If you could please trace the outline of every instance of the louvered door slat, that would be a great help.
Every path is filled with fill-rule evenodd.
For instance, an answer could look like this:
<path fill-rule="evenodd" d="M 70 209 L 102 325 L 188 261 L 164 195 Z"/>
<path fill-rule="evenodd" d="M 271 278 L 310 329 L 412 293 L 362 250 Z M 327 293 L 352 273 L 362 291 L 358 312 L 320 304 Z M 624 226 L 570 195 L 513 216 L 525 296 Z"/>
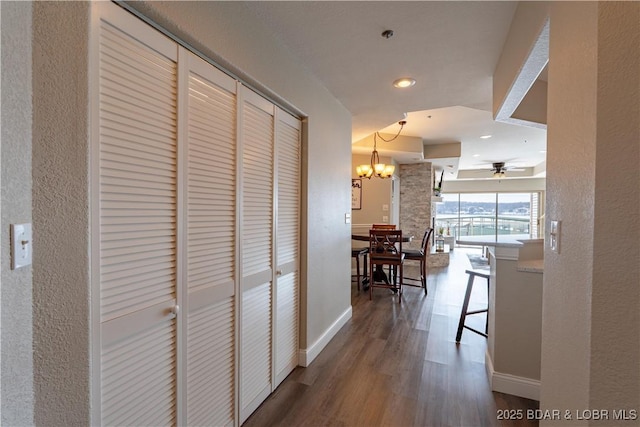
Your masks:
<path fill-rule="evenodd" d="M 273 105 L 246 89 L 243 94 L 241 117 L 242 143 L 242 183 L 241 220 L 242 234 L 240 243 L 241 267 L 242 278 L 241 283 L 242 297 L 241 301 L 240 366 L 240 422 L 244 421 L 270 393 L 272 382 L 272 294 L 274 219 L 273 215 L 274 207 L 274 115 Z"/>
<path fill-rule="evenodd" d="M 99 5 L 98 9 L 104 8 L 105 17 L 99 21 L 97 129 L 96 159 L 97 207 L 98 291 L 101 328 L 100 365 L 100 423 L 104 425 L 176 425 L 176 404 L 177 326 L 175 316 L 166 308 L 176 304 L 177 268 L 177 186 L 177 47 L 167 42 L 166 38 L 148 27 L 131 25 L 133 17 L 112 5 Z M 134 27 L 135 36 L 128 33 Z"/>
<path fill-rule="evenodd" d="M 292 273 L 279 277 L 277 283 L 277 319 L 278 325 L 276 341 L 276 372 L 279 376 L 281 381 L 297 365 L 298 339 L 299 283 L 297 272 Z"/>
<path fill-rule="evenodd" d="M 277 277 L 276 287 L 275 330 L 275 387 L 297 366 L 298 356 L 299 274 L 300 206 L 300 121 L 279 111 L 278 115 L 276 144 L 277 154 L 277 201 L 278 205 L 276 222 L 277 232 L 276 247 L 278 270 L 282 274 Z"/>
<path fill-rule="evenodd" d="M 242 325 L 241 346 L 242 350 L 241 361 L 242 365 L 241 380 L 241 406 L 244 408 L 248 407 L 263 395 L 265 388 L 270 390 L 271 360 L 270 354 L 271 330 L 271 295 L 270 283 L 266 283 L 243 292 L 242 311 Z"/>
<path fill-rule="evenodd" d="M 171 116 L 161 115 L 157 118 L 169 132 L 162 136 L 155 131 L 142 143 L 132 140 L 121 140 L 115 137 L 104 137 L 100 139 L 101 172 L 106 171 L 109 177 L 118 176 L 120 172 L 141 174 L 144 178 L 139 180 L 129 179 L 126 186 L 101 180 L 100 190 L 101 234 L 108 240 L 110 218 L 119 218 L 121 223 L 135 222 L 137 216 L 154 217 L 165 224 L 165 232 L 171 238 L 163 242 L 154 241 L 145 246 L 144 239 L 138 239 L 128 248 L 123 244 L 116 256 L 111 251 L 101 251 L 101 281 L 103 321 L 150 305 L 140 301 L 132 301 L 129 305 L 116 301 L 111 301 L 111 287 L 121 288 L 119 293 L 135 292 L 138 282 L 146 280 L 144 274 L 163 270 L 167 277 L 156 282 L 161 285 L 156 290 L 157 298 L 175 298 L 175 267 L 176 245 L 175 233 L 176 201 L 176 142 L 175 138 L 176 120 L 176 90 L 175 86 L 176 74 L 175 64 L 171 67 L 166 59 L 123 34 L 113 35 L 117 30 L 107 25 L 103 25 L 102 47 L 118 51 L 127 50 L 152 59 L 126 67 L 128 71 L 119 70 L 121 74 L 116 75 L 109 65 L 113 58 L 107 55 L 101 55 L 101 88 L 105 86 L 104 81 L 143 79 L 150 74 L 164 73 L 164 80 L 174 82 L 165 88 L 164 95 L 159 101 L 165 110 L 167 104 L 174 107 Z M 124 92 L 112 93 L 105 89 L 100 99 L 100 124 L 101 134 L 106 134 L 112 127 L 119 128 L 126 120 L 113 124 L 114 115 L 109 113 L 109 98 L 120 95 L 122 102 L 133 99 L 138 104 L 143 103 L 132 94 Z M 125 123 L 140 123 L 140 130 L 148 126 L 150 112 L 155 110 L 155 99 L 153 104 L 149 104 L 138 112 L 132 111 L 128 115 Z M 157 175 L 168 177 L 166 183 L 156 190 L 163 192 L 163 196 L 139 195 L 145 191 L 147 181 L 157 181 Z M 117 279 L 130 275 L 134 270 L 138 273 L 133 281 L 122 281 Z M 114 39 L 123 45 L 111 46 Z M 160 88 L 156 88 L 155 93 L 163 93 Z"/>
<path fill-rule="evenodd" d="M 217 281 L 225 282 L 233 279 L 234 271 L 234 257 L 230 256 L 235 249 L 235 232 L 234 228 L 235 208 L 235 121 L 236 110 L 234 94 L 229 92 L 202 76 L 191 72 L 189 79 L 189 122 L 188 156 L 189 160 L 188 175 L 188 225 L 189 279 L 188 286 L 199 288 L 207 285 L 207 279 L 201 276 L 194 283 L 191 279 L 193 274 L 202 275 L 202 265 L 207 263 L 218 268 L 209 272 L 208 285 L 213 285 Z M 228 124 L 226 127 L 212 127 L 210 123 Z M 226 157 L 215 156 L 218 151 L 229 153 Z M 220 167 L 223 172 L 216 173 Z M 208 151 L 211 155 L 202 155 Z M 205 230 L 210 234 L 203 234 Z M 198 263 L 192 263 L 197 259 Z"/>
<path fill-rule="evenodd" d="M 235 86 L 230 79 L 189 53 L 187 128 L 187 207 L 186 212 L 187 230 L 187 290 L 190 300 L 187 328 L 186 416 L 188 425 L 232 425 L 235 417 L 235 370 L 236 364 L 235 337 L 237 332 L 235 324 L 235 306 L 236 242 L 236 105 Z M 197 298 L 198 304 L 191 304 Z"/>
<path fill-rule="evenodd" d="M 187 412 L 189 425 L 227 425 L 233 422 L 234 409 L 233 394 L 234 368 L 235 364 L 234 353 L 234 341 L 235 329 L 233 321 L 234 305 L 234 298 L 227 299 L 193 312 L 189 315 L 188 366 L 187 393 L 188 397 Z"/>
<path fill-rule="evenodd" d="M 273 197 L 273 116 L 249 102 L 245 102 L 243 110 L 243 125 L 244 135 L 242 160 L 243 168 L 243 223 L 242 254 L 243 276 L 247 276 L 271 269 L 272 225 Z"/>
<path fill-rule="evenodd" d="M 154 406 L 161 400 L 168 402 L 170 408 L 163 420 L 164 425 L 174 424 L 176 419 L 171 416 L 175 394 L 175 321 L 169 320 L 147 331 L 128 337 L 124 341 L 103 349 L 102 358 L 102 425 L 123 425 L 132 423 L 131 417 L 137 415 L 141 408 L 149 405 Z"/>

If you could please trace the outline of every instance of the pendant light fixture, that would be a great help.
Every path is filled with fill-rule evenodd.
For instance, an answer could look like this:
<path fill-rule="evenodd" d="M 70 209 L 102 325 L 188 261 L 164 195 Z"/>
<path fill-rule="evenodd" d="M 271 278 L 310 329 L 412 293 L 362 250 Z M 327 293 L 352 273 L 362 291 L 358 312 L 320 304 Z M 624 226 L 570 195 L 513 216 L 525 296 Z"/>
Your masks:
<path fill-rule="evenodd" d="M 377 137 L 386 142 L 390 142 L 396 139 L 400 134 L 407 121 L 399 121 L 400 128 L 397 134 L 391 139 L 385 139 L 377 132 L 374 133 L 374 146 L 370 160 L 370 164 L 364 164 L 357 166 L 356 171 L 359 178 L 365 178 L 369 179 L 373 176 L 384 179 L 392 177 L 393 173 L 395 170 L 395 166 L 391 164 L 388 165 L 380 162 L 377 150 Z"/>

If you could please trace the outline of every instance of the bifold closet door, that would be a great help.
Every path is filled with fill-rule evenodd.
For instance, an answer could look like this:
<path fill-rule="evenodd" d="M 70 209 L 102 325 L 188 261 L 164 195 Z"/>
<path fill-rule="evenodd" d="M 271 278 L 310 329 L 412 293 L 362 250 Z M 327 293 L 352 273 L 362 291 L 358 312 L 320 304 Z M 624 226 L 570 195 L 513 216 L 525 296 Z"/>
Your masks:
<path fill-rule="evenodd" d="M 243 87 L 240 94 L 241 103 L 239 144 L 241 148 L 241 168 L 240 245 L 241 276 L 240 285 L 241 294 L 240 311 L 240 422 L 245 420 L 271 392 L 272 376 L 272 323 L 271 319 L 273 267 L 273 188 L 274 106 L 263 98 Z"/>
<path fill-rule="evenodd" d="M 276 227 L 276 275 L 274 303 L 274 370 L 274 389 L 298 365 L 299 305 L 300 190 L 300 145 L 301 125 L 300 120 L 278 109 L 276 113 L 276 146 L 275 171 L 277 178 L 276 190 L 277 194 Z"/>
<path fill-rule="evenodd" d="M 186 368 L 186 425 L 207 425 L 216 426 L 233 425 L 235 417 L 235 365 L 236 303 L 235 299 L 236 249 L 236 82 L 193 54 L 181 49 L 180 65 L 187 64 L 188 85 L 186 175 L 186 268 Z"/>
<path fill-rule="evenodd" d="M 110 1 L 92 3 L 91 46 L 91 171 L 92 425 L 240 425 L 297 364 L 298 345 L 300 205 L 300 122 Z"/>
<path fill-rule="evenodd" d="M 98 101 L 94 114 L 92 157 L 92 250 L 93 314 L 100 317 L 94 323 L 94 369 L 93 382 L 98 398 L 93 401 L 94 423 L 104 425 L 175 425 L 179 417 L 177 382 L 178 364 L 177 316 L 179 300 L 177 289 L 180 274 L 176 260 L 178 248 L 177 175 L 177 45 L 110 2 L 94 6 L 92 33 L 97 69 Z"/>

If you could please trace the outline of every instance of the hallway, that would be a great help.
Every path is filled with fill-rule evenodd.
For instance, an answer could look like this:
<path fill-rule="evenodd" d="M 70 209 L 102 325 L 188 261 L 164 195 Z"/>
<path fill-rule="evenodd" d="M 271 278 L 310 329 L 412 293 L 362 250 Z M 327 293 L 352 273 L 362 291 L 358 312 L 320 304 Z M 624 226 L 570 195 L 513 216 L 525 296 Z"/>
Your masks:
<path fill-rule="evenodd" d="M 484 337 L 465 330 L 460 344 L 456 345 L 455 336 L 467 278 L 464 271 L 470 267 L 467 251 L 479 253 L 479 249 L 457 248 L 451 255 L 450 266 L 431 270 L 428 279 L 429 294 L 426 298 L 420 288 L 405 286 L 402 305 L 387 289 L 374 289 L 373 301 L 369 301 L 369 292 L 358 292 L 352 281 L 352 297 L 353 317 L 308 368 L 297 368 L 246 422 L 245 426 L 294 426 L 298 425 L 359 426 L 467 426 L 538 425 L 526 419 L 526 409 L 537 409 L 537 402 L 500 393 L 491 393 L 484 363 L 486 341 Z M 486 288 L 480 280 L 474 289 L 469 309 L 483 308 L 486 304 Z M 503 409 L 522 410 L 523 419 L 518 421 L 500 421 L 498 416 Z M 467 323 L 483 330 L 485 319 L 484 314 L 468 317 Z M 418 268 L 407 267 L 405 275 L 411 277 Z"/>

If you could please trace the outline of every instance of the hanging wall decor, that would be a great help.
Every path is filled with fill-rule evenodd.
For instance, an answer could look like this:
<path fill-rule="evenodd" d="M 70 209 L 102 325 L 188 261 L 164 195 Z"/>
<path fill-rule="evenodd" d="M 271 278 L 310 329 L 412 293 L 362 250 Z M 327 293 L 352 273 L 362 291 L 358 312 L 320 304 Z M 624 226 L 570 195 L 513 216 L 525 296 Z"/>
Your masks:
<path fill-rule="evenodd" d="M 362 179 L 352 179 L 352 202 L 351 206 L 352 210 L 360 210 L 362 207 Z"/>

